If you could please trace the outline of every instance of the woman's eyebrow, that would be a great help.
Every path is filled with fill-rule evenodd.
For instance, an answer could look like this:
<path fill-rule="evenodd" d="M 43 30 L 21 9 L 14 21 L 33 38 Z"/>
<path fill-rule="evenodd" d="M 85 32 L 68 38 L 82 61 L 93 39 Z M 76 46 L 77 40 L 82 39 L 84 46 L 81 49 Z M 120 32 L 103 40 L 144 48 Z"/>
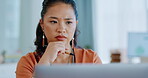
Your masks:
<path fill-rule="evenodd" d="M 68 17 L 64 18 L 60 18 L 51 16 L 48 18 L 56 19 L 60 19 L 69 20 L 73 20 L 75 18 L 66 18 Z"/>
<path fill-rule="evenodd" d="M 63 18 L 66 20 L 73 20 L 73 18 Z"/>
<path fill-rule="evenodd" d="M 54 19 L 58 19 L 58 17 L 48 17 Z"/>

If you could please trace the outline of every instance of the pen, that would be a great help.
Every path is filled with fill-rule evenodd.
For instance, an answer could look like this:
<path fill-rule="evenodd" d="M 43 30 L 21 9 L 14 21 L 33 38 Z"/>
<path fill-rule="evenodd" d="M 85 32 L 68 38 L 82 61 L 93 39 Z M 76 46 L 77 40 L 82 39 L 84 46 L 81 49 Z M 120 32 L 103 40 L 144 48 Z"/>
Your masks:
<path fill-rule="evenodd" d="M 74 54 L 69 52 L 65 52 L 65 54 L 74 55 Z"/>

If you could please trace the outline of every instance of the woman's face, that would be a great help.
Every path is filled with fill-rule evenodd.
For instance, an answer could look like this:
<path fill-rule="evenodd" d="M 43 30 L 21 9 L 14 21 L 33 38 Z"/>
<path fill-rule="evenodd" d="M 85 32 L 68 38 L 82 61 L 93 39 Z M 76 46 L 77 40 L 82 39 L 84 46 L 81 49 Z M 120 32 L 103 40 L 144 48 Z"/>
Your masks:
<path fill-rule="evenodd" d="M 76 22 L 76 17 L 74 13 L 74 10 L 71 5 L 70 5 L 63 3 L 57 3 L 53 5 L 54 6 L 49 7 L 45 15 L 44 14 L 44 19 L 40 21 L 40 24 L 47 38 L 48 42 L 49 44 L 49 42 L 62 41 L 66 44 L 70 44 L 69 43 L 72 39 L 74 35 L 76 27 L 77 21 Z"/>

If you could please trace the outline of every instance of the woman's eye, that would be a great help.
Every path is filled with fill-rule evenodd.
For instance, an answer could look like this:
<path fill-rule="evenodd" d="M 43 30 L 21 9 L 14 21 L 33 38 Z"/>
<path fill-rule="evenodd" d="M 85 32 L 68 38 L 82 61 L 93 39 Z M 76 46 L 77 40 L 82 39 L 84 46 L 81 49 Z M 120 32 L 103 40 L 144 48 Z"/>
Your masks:
<path fill-rule="evenodd" d="M 50 21 L 50 23 L 54 23 L 53 24 L 57 23 L 57 21 Z"/>
<path fill-rule="evenodd" d="M 71 21 L 67 21 L 66 24 L 72 24 L 72 22 Z"/>

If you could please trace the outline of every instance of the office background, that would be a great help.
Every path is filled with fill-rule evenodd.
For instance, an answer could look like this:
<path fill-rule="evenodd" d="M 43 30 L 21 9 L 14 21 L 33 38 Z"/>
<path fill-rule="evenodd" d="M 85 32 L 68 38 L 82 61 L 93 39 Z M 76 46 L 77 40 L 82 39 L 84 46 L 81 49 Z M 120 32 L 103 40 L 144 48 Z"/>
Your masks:
<path fill-rule="evenodd" d="M 110 56 L 109 52 L 113 49 L 127 49 L 127 33 L 130 32 L 144 32 L 148 31 L 147 18 L 147 0 L 75 0 L 77 4 L 78 8 L 79 16 L 79 23 L 78 27 L 80 31 L 80 34 L 78 39 L 78 43 L 81 47 L 90 48 L 98 52 L 98 53 L 102 59 L 105 63 L 109 63 L 110 59 L 109 56 Z M 1 25 L 0 32 L 0 36 L 1 34 L 0 41 L 1 45 L 0 50 L 1 52 L 5 50 L 6 54 L 10 55 L 20 53 L 25 54 L 31 51 L 34 51 L 35 47 L 34 44 L 36 27 L 40 18 L 41 5 L 42 1 L 43 0 L 4 0 L 6 1 L 1 0 L 1 8 L 0 6 L 1 11 L 0 18 L 1 16 L 0 23 L 0 27 Z"/>
<path fill-rule="evenodd" d="M 101 59 L 104 64 L 109 63 L 110 63 L 111 60 L 110 55 L 112 50 L 116 50 L 117 49 L 119 50 L 126 56 L 128 43 L 127 42 L 128 33 L 131 32 L 147 32 L 148 30 L 148 1 L 146 0 L 75 0 L 77 4 L 79 16 L 78 20 L 79 22 L 78 27 L 80 31 L 80 34 L 78 38 L 78 45 L 85 48 L 89 48 L 92 49 L 97 52 Z M 35 39 L 35 34 L 36 28 L 40 18 L 40 12 L 42 7 L 41 4 L 43 0 L 0 0 L 0 44 L 1 42 L 0 49 L 0 53 L 6 52 L 6 56 L 5 61 L 7 63 L 16 63 L 20 57 L 21 56 L 26 54 L 29 52 L 33 52 L 35 49 L 34 43 Z M 127 57 L 124 57 L 123 62 L 127 63 Z"/>

